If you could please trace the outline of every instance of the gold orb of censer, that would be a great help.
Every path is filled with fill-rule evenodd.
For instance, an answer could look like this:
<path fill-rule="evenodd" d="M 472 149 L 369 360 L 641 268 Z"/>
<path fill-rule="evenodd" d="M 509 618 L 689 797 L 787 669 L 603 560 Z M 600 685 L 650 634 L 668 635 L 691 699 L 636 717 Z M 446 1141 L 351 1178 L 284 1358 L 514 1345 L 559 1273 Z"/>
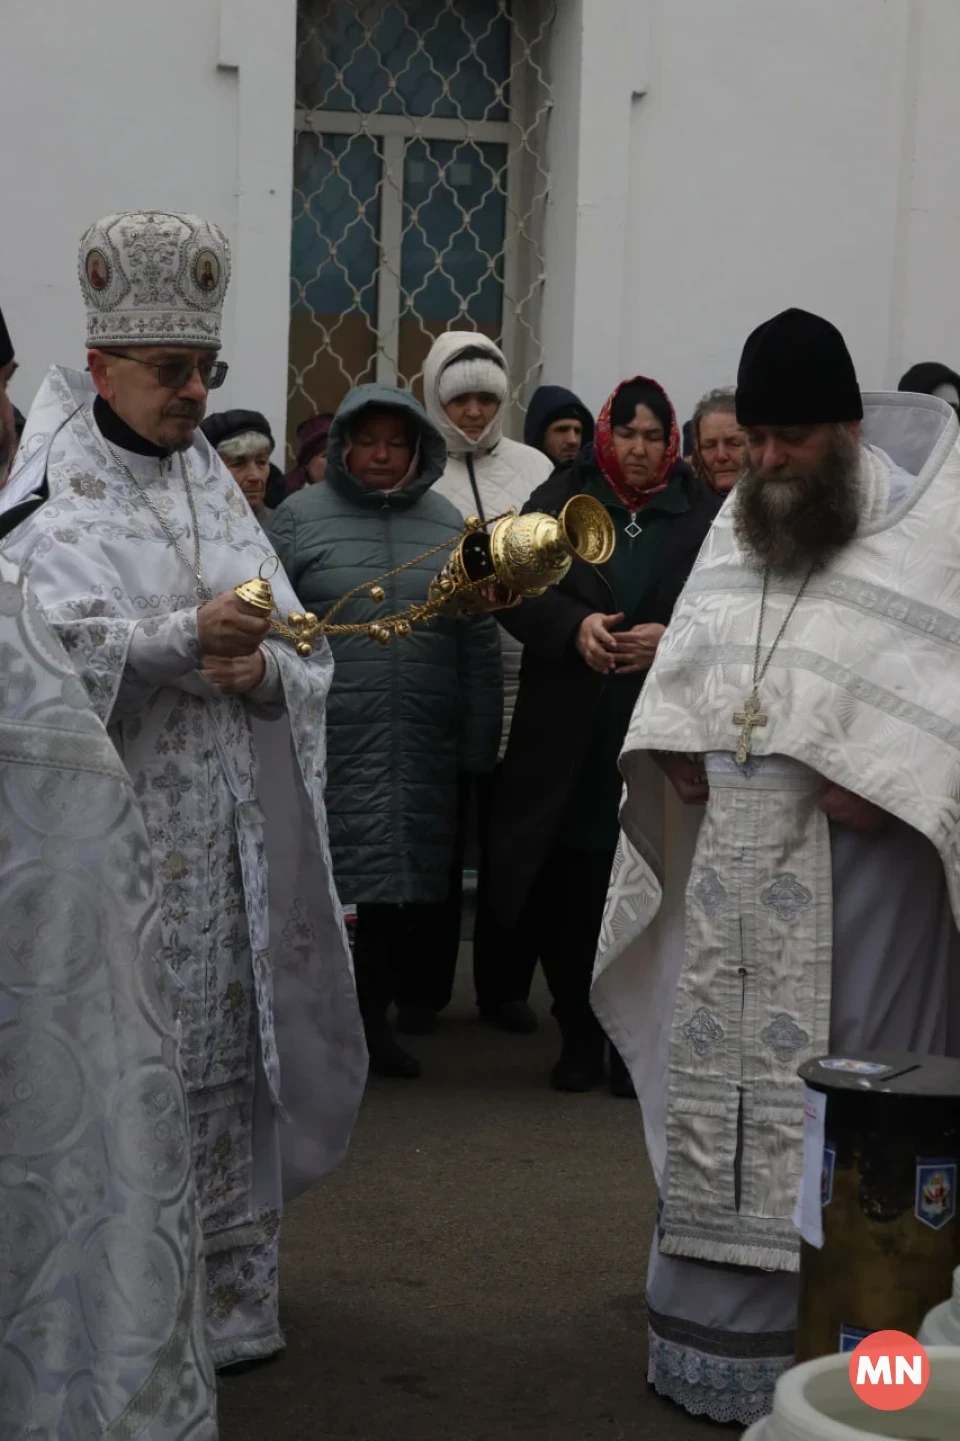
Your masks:
<path fill-rule="evenodd" d="M 615 547 L 615 531 L 605 506 L 588 495 L 574 495 L 557 516 L 535 511 L 520 515 L 513 510 L 488 522 L 489 532 L 481 520 L 471 516 L 443 567 L 430 583 L 425 601 L 369 622 L 341 623 L 334 619 L 350 599 L 362 594 L 378 606 L 388 599 L 384 581 L 450 548 L 448 541 L 387 573 L 346 592 L 320 619 L 312 613 L 291 612 L 285 619 L 277 615 L 270 579 L 280 567 L 274 556 L 272 572 L 264 576 L 265 561 L 257 577 L 236 587 L 234 592 L 256 611 L 269 616 L 272 629 L 293 644 L 299 657 L 310 657 L 318 635 L 364 634 L 381 645 L 410 636 L 415 626 L 440 615 L 458 618 L 505 609 L 542 594 L 565 577 L 575 557 L 595 566 L 606 563 Z"/>

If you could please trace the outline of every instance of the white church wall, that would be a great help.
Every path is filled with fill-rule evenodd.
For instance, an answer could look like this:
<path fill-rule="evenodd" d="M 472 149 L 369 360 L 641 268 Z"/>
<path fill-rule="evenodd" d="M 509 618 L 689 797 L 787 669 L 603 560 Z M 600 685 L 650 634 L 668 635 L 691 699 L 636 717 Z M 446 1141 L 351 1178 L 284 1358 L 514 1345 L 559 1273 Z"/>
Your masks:
<path fill-rule="evenodd" d="M 568 325 L 567 344 L 547 354 L 544 380 L 573 384 L 596 406 L 618 378 L 638 371 L 654 375 L 668 387 L 683 418 L 706 387 L 733 381 L 741 344 L 754 324 L 793 303 L 833 318 L 847 336 L 865 388 L 893 386 L 908 362 L 932 357 L 960 365 L 960 297 L 951 285 L 960 248 L 960 197 L 951 143 L 960 117 L 960 97 L 951 72 L 951 57 L 960 52 L 960 4 L 947 0 L 634 0 L 630 6 L 595 0 L 561 0 L 555 50 L 557 108 L 575 80 L 583 99 L 578 148 L 572 147 L 559 117 L 552 161 L 544 331 Z M 603 47 L 589 43 L 590 14 L 608 32 Z M 557 253 L 567 261 L 562 285 L 552 267 Z M 626 180 L 626 214 L 617 199 L 619 175 Z M 569 282 L 571 245 L 576 251 L 574 295 Z"/>
<path fill-rule="evenodd" d="M 887 380 L 894 384 L 907 366 L 921 360 L 939 359 L 960 370 L 960 163 L 952 139 L 960 133 L 960 86 L 957 82 L 957 58 L 960 54 L 960 7 L 955 0 L 923 0 L 915 9 L 904 98 L 907 144 L 900 180 L 901 261 Z"/>
<path fill-rule="evenodd" d="M 572 384 L 594 405 L 628 371 L 651 371 L 667 385 L 685 415 L 703 388 L 732 379 L 742 339 L 756 321 L 793 302 L 820 310 L 845 329 L 865 386 L 890 385 L 913 360 L 939 358 L 960 366 L 960 293 L 953 282 L 960 245 L 960 197 L 954 152 L 960 117 L 954 58 L 960 51 L 960 3 L 947 0 L 559 0 L 551 63 L 554 103 L 548 138 L 551 185 L 545 221 L 544 380 Z M 0 291 L 22 365 L 12 395 L 25 408 L 50 361 L 83 364 L 83 315 L 76 279 L 76 245 L 85 224 L 107 210 L 149 205 L 196 210 L 219 221 L 234 241 L 234 276 L 227 302 L 225 350 L 232 372 L 215 405 L 258 405 L 282 435 L 286 405 L 296 0 L 168 0 L 160 8 L 117 0 L 5 0 L 0 9 Z"/>
<path fill-rule="evenodd" d="M 110 211 L 150 206 L 196 212 L 216 220 L 233 240 L 234 270 L 226 307 L 224 353 L 232 372 L 213 404 L 254 406 L 265 411 L 282 436 L 285 407 L 289 280 L 295 0 L 166 0 L 163 5 L 130 4 L 128 0 L 98 0 L 91 7 L 71 0 L 3 0 L 0 16 L 0 295 L 21 366 L 10 393 L 26 409 L 49 363 L 83 366 L 83 309 L 76 276 L 78 239 L 89 222 Z"/>
<path fill-rule="evenodd" d="M 649 0 L 613 4 L 610 0 L 559 0 L 550 56 L 550 79 L 555 104 L 547 136 L 550 185 L 545 223 L 546 281 L 543 320 L 544 381 L 568 384 L 595 405 L 602 396 L 608 373 L 614 381 L 619 373 L 617 353 L 622 325 L 622 298 L 633 259 L 628 251 L 630 203 L 628 183 L 632 97 L 647 88 Z"/>

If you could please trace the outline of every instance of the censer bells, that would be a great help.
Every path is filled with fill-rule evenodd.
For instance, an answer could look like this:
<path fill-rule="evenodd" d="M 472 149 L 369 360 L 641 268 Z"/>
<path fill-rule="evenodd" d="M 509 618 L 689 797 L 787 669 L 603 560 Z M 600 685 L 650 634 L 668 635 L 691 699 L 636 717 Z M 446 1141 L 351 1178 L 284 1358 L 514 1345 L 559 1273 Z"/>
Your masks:
<path fill-rule="evenodd" d="M 299 656 L 310 656 L 317 635 L 364 634 L 384 645 L 394 636 L 409 637 L 414 626 L 441 614 L 458 617 L 504 609 L 541 594 L 565 577 L 575 557 L 594 565 L 604 564 L 614 552 L 615 532 L 606 507 L 589 495 L 572 496 L 557 517 L 537 511 L 518 516 L 514 510 L 493 520 L 490 534 L 477 517 L 468 518 L 462 535 L 440 572 L 430 583 L 426 600 L 402 611 L 367 623 L 337 623 L 334 617 L 350 599 L 364 592 L 375 605 L 386 601 L 385 580 L 450 547 L 446 542 L 374 580 L 346 592 L 320 620 L 312 613 L 292 613 L 284 620 L 276 617 L 270 577 L 263 574 L 235 588 L 235 593 L 255 610 L 271 616 L 271 628 L 294 645 Z M 280 567 L 275 558 L 271 577 Z"/>

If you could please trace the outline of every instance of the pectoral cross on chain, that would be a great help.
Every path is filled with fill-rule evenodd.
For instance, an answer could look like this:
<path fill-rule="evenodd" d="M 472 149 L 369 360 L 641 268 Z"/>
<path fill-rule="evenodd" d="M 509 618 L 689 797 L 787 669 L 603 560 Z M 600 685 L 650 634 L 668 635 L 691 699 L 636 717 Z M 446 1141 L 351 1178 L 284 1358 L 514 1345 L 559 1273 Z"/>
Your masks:
<path fill-rule="evenodd" d="M 764 728 L 768 722 L 768 716 L 761 712 L 758 693 L 754 691 L 747 700 L 743 710 L 734 714 L 733 723 L 741 727 L 736 756 L 737 763 L 742 766 L 748 761 L 752 742 L 752 735 L 755 728 Z"/>

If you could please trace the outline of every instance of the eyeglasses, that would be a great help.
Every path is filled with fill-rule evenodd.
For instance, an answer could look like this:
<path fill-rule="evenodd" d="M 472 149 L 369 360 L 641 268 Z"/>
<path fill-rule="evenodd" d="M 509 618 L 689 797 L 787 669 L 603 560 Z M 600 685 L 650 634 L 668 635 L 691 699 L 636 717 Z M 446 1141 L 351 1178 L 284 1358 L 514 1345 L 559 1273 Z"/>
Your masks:
<path fill-rule="evenodd" d="M 148 367 L 155 371 L 160 385 L 165 388 L 176 390 L 182 389 L 190 382 L 195 372 L 199 374 L 201 382 L 207 391 L 215 390 L 223 385 L 229 369 L 228 363 L 218 360 L 205 360 L 198 363 L 191 360 L 174 360 L 157 363 L 144 360 L 123 352 L 108 350 L 103 353 Z"/>

